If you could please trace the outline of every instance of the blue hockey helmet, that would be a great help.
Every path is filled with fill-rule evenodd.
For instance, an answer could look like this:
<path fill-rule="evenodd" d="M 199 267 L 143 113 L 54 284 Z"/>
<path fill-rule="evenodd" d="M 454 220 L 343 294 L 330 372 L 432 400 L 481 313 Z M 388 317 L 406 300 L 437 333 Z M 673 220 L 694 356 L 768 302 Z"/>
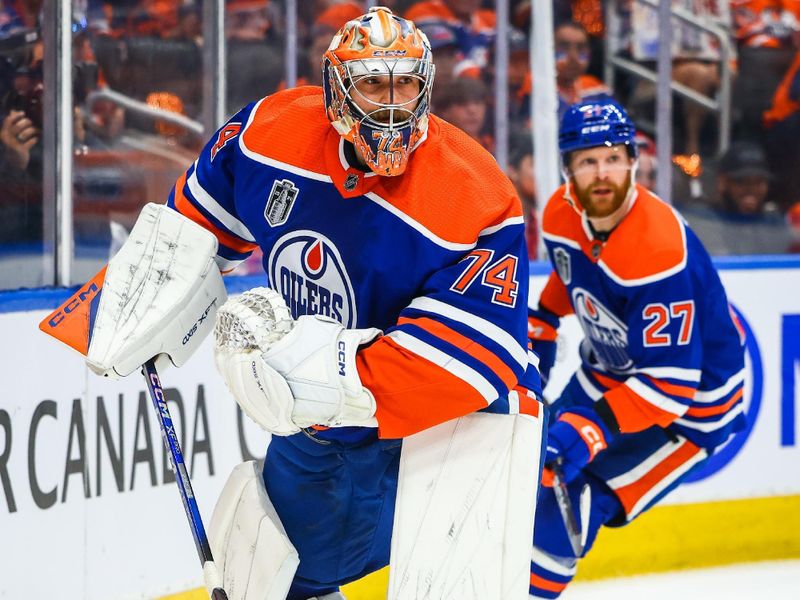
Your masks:
<path fill-rule="evenodd" d="M 577 103 L 568 108 L 562 118 L 559 133 L 559 148 L 563 163 L 567 162 L 570 153 L 577 150 L 601 146 L 625 145 L 631 158 L 636 158 L 638 153 L 635 137 L 635 126 L 622 106 L 610 97 L 602 97 Z"/>

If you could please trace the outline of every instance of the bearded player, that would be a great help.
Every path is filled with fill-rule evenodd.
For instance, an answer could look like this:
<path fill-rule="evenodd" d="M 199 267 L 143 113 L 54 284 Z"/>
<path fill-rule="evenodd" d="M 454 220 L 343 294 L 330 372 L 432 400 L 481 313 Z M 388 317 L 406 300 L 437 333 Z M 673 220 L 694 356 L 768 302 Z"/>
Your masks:
<path fill-rule="evenodd" d="M 707 252 L 679 214 L 652 193 L 635 183 L 637 154 L 634 126 L 622 107 L 610 100 L 577 103 L 566 112 L 560 126 L 559 145 L 566 182 L 551 198 L 543 214 L 543 237 L 554 269 L 530 317 L 530 332 L 545 380 L 555 357 L 557 331 L 561 317 L 575 313 L 585 335 L 580 347 L 581 364 L 553 406 L 539 503 L 537 507 L 530 591 L 535 598 L 556 598 L 573 578 L 578 560 L 591 548 L 600 526 L 624 526 L 653 506 L 700 468 L 732 434 L 744 426 L 743 403 L 744 359 L 743 334 Z M 563 513 L 564 503 L 558 501 L 553 486 L 554 470 L 564 480 L 575 519 L 583 525 L 581 545 L 571 543 Z M 581 509 L 580 495 L 588 485 L 590 502 Z"/>

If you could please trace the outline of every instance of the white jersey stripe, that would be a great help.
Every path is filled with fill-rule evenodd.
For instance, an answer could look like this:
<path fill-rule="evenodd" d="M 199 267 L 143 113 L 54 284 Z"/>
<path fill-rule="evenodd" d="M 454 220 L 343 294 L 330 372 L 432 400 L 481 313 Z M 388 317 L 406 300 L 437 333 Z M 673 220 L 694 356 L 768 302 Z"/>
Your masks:
<path fill-rule="evenodd" d="M 665 395 L 655 390 L 636 378 L 629 378 L 624 384 L 637 394 L 652 404 L 665 411 L 681 416 L 688 410 L 688 406 L 680 403 Z"/>
<path fill-rule="evenodd" d="M 738 385 L 744 381 L 745 370 L 743 369 L 733 375 L 721 386 L 715 389 L 699 391 L 695 394 L 694 401 L 702 403 L 711 403 L 721 399 L 730 394 Z"/>
<path fill-rule="evenodd" d="M 484 399 L 488 405 L 498 398 L 498 393 L 489 381 L 473 369 L 440 350 L 413 336 L 402 331 L 396 330 L 388 334 L 397 344 L 419 356 L 428 360 L 454 375 L 477 390 Z"/>
<path fill-rule="evenodd" d="M 221 272 L 227 272 L 233 269 L 243 262 L 245 260 L 229 260 L 218 255 L 215 257 L 215 261 L 218 267 Z"/>
<path fill-rule="evenodd" d="M 524 225 L 524 219 L 521 215 L 516 217 L 511 217 L 507 219 L 496 225 L 486 228 L 479 232 L 478 237 L 493 234 L 502 229 L 509 226 L 516 225 Z"/>
<path fill-rule="evenodd" d="M 603 392 L 593 385 L 581 367 L 576 372 L 576 377 L 584 392 L 594 401 L 600 400 L 603 396 Z"/>
<path fill-rule="evenodd" d="M 740 402 L 726 412 L 722 414 L 718 420 L 701 422 L 701 421 L 690 420 L 690 418 L 679 418 L 674 421 L 675 424 L 683 426 L 687 428 L 705 432 L 713 431 L 721 428 L 725 426 L 744 410 L 743 404 Z"/>
<path fill-rule="evenodd" d="M 686 443 L 686 439 L 682 437 L 679 443 L 669 441 L 649 456 L 642 462 L 630 470 L 611 479 L 606 482 L 609 487 L 613 490 L 617 490 L 632 484 L 639 480 L 681 447 Z"/>
<path fill-rule="evenodd" d="M 675 379 L 697 383 L 701 380 L 702 371 L 698 369 L 690 369 L 675 367 L 651 367 L 638 369 L 633 372 L 649 375 L 655 378 L 662 378 Z"/>
<path fill-rule="evenodd" d="M 580 250 L 580 244 L 577 242 L 571 239 L 551 234 L 543 231 L 542 236 L 543 238 L 552 242 L 557 243 L 568 246 Z"/>
<path fill-rule="evenodd" d="M 188 187 L 192 195 L 198 203 L 225 226 L 230 232 L 247 241 L 252 242 L 256 241 L 245 225 L 226 210 L 202 187 L 197 177 L 197 162 L 195 162 L 193 171 L 187 180 Z"/>
<path fill-rule="evenodd" d="M 629 521 L 633 519 L 659 494 L 698 463 L 707 457 L 707 453 L 703 448 L 698 453 L 685 462 L 654 486 L 635 503 L 627 517 Z"/>
<path fill-rule="evenodd" d="M 532 550 L 531 561 L 546 570 L 552 573 L 563 576 L 568 577 L 574 576 L 576 572 L 576 566 L 570 567 L 562 564 L 554 559 L 548 554 L 540 550 L 534 546 Z"/>
<path fill-rule="evenodd" d="M 508 333 L 493 323 L 473 314 L 441 301 L 426 297 L 418 297 L 411 302 L 408 308 L 418 310 L 443 316 L 466 325 L 497 343 L 512 355 L 513 359 L 525 370 L 528 363 L 527 349 L 523 347 Z"/>

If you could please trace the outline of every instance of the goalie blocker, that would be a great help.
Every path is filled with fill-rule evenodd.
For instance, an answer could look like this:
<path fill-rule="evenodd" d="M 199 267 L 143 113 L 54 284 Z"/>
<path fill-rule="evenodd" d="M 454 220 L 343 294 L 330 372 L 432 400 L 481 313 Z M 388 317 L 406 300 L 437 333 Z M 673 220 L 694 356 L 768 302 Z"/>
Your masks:
<path fill-rule="evenodd" d="M 146 361 L 157 356 L 156 366 L 162 367 L 170 363 L 180 367 L 189 359 L 212 329 L 217 309 L 226 300 L 226 291 L 216 262 L 217 240 L 211 233 L 166 206 L 150 203 L 144 207 L 128 239 L 110 263 L 60 307 L 40 323 L 40 329 L 86 356 L 87 365 L 99 375 L 118 378 L 139 370 Z"/>

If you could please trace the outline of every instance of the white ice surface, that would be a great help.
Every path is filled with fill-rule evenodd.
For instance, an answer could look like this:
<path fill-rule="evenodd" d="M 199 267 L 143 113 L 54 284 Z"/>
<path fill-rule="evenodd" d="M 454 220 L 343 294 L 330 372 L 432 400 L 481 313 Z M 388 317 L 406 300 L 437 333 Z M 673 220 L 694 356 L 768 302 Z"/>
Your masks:
<path fill-rule="evenodd" d="M 686 571 L 571 584 L 561 596 L 559 600 L 677 600 L 800 600 L 800 560 L 789 560 L 732 565 L 718 568 Z"/>

